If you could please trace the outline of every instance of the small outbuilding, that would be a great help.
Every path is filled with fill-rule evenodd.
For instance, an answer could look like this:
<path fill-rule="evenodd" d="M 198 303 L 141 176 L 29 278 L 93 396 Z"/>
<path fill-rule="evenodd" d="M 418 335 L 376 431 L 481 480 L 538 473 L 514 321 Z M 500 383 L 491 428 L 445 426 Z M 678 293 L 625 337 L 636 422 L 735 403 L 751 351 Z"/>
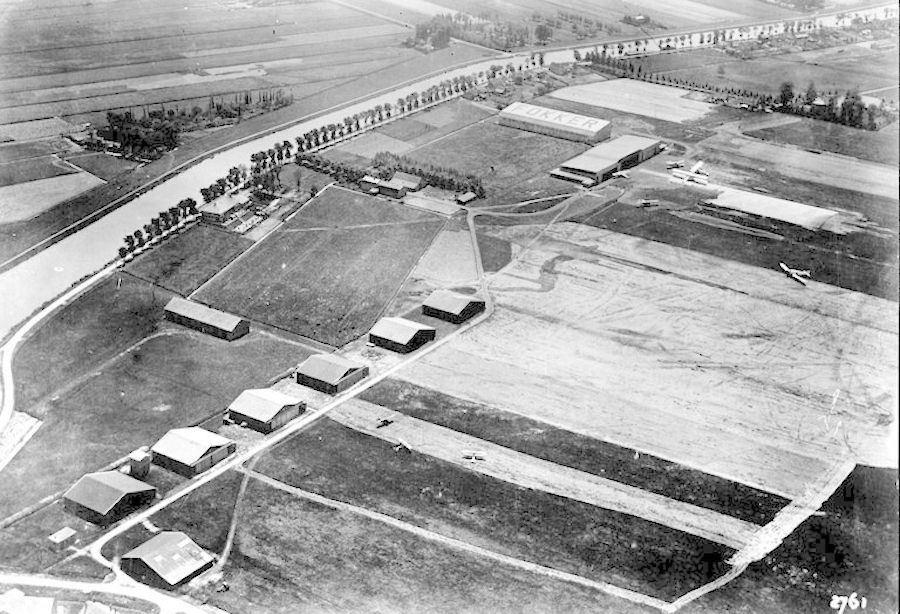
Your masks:
<path fill-rule="evenodd" d="M 369 372 L 368 366 L 354 362 L 336 354 L 315 354 L 306 359 L 297 369 L 297 383 L 325 393 L 334 395 L 344 391 L 368 376 Z"/>
<path fill-rule="evenodd" d="M 246 424 L 249 428 L 264 433 L 270 433 L 280 428 L 301 414 L 306 408 L 305 402 L 273 389 L 249 389 L 242 392 L 227 408 L 229 418 L 237 424 Z"/>
<path fill-rule="evenodd" d="M 464 205 L 476 199 L 477 195 L 472 191 L 468 191 L 457 195 L 455 199 L 458 204 Z"/>
<path fill-rule="evenodd" d="M 70 527 L 67 526 L 60 529 L 49 536 L 48 539 L 51 549 L 55 552 L 60 552 L 74 544 L 77 538 L 77 532 Z"/>
<path fill-rule="evenodd" d="M 210 554 L 201 548 L 184 533 L 177 531 L 163 531 L 121 557 L 121 569 L 136 580 L 154 587 L 170 590 L 188 582 L 213 566 L 214 560 Z"/>
<path fill-rule="evenodd" d="M 481 298 L 471 295 L 466 295 L 446 290 L 437 290 L 428 297 L 422 307 L 422 314 L 440 319 L 456 324 L 461 324 L 475 315 L 484 311 L 486 303 Z"/>
<path fill-rule="evenodd" d="M 228 313 L 179 297 L 173 297 L 165 307 L 165 316 L 168 320 L 222 339 L 230 341 L 248 334 L 250 328 L 249 321 Z"/>
<path fill-rule="evenodd" d="M 397 317 L 385 317 L 380 319 L 370 331 L 369 338 L 371 343 L 399 353 L 408 353 L 417 349 L 426 343 L 435 339 L 436 335 L 436 329 L 420 323 Z"/>
<path fill-rule="evenodd" d="M 153 463 L 157 465 L 189 478 L 200 474 L 226 458 L 236 450 L 236 444 L 228 439 L 199 427 L 173 428 L 151 447 Z"/>
<path fill-rule="evenodd" d="M 88 474 L 79 479 L 63 496 L 64 510 L 96 525 L 107 526 L 116 522 L 137 509 L 151 502 L 156 497 L 156 488 L 117 471 L 105 471 Z"/>

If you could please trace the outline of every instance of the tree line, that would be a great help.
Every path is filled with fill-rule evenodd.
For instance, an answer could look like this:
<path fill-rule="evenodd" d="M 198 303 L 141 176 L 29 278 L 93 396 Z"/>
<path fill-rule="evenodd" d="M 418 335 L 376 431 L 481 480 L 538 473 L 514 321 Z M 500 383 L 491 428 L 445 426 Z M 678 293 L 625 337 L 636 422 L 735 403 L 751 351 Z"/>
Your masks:
<path fill-rule="evenodd" d="M 151 219 L 150 223 L 124 237 L 124 245 L 118 249 L 119 257 L 124 258 L 153 239 L 176 227 L 183 219 L 190 215 L 194 215 L 198 213 L 196 200 L 189 198 L 185 198 L 176 205 L 160 212 L 158 216 Z"/>

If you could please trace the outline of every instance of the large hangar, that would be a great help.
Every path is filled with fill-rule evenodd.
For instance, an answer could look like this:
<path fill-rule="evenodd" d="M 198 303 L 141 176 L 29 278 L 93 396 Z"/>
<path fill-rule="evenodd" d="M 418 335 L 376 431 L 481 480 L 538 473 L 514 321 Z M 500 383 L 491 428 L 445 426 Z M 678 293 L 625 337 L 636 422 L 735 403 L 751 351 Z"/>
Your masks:
<path fill-rule="evenodd" d="M 501 111 L 499 115 L 501 125 L 538 133 L 559 138 L 593 144 L 610 138 L 611 125 L 608 121 L 601 119 L 557 110 L 521 102 L 515 102 Z"/>
<path fill-rule="evenodd" d="M 560 168 L 551 172 L 552 175 L 564 179 L 583 182 L 587 180 L 594 183 L 607 180 L 616 172 L 633 167 L 657 154 L 661 150 L 662 142 L 656 139 L 631 135 L 624 135 L 596 146 L 562 164 Z"/>

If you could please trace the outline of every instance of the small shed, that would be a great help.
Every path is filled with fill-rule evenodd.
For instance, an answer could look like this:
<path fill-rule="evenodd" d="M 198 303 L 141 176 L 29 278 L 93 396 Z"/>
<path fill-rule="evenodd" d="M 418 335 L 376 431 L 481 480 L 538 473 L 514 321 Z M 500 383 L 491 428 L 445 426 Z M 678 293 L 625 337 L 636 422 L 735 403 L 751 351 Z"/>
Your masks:
<path fill-rule="evenodd" d="M 60 552 L 64 550 L 75 543 L 77 535 L 77 531 L 67 526 L 60 529 L 49 536 L 48 539 L 51 549 L 55 552 Z"/>
<path fill-rule="evenodd" d="M 297 369 L 297 383 L 325 393 L 334 395 L 344 391 L 368 376 L 369 372 L 368 366 L 354 362 L 336 354 L 315 354 L 306 359 Z"/>
<path fill-rule="evenodd" d="M 210 554 L 201 548 L 184 533 L 177 531 L 164 531 L 123 555 L 121 561 L 121 569 L 136 580 L 151 586 L 169 590 L 188 582 L 213 566 L 214 560 Z"/>
<path fill-rule="evenodd" d="M 249 389 L 242 392 L 227 408 L 229 418 L 238 424 L 246 424 L 249 428 L 264 433 L 270 433 L 280 428 L 301 414 L 305 409 L 305 402 L 273 389 Z"/>
<path fill-rule="evenodd" d="M 105 526 L 112 524 L 153 500 L 156 494 L 156 488 L 117 471 L 105 471 L 88 474 L 79 479 L 63 496 L 64 510 L 94 524 Z"/>
<path fill-rule="evenodd" d="M 485 310 L 486 302 L 479 297 L 471 295 L 466 295 L 446 290 L 437 290 L 428 297 L 422 307 L 423 314 L 457 324 L 461 324 L 475 315 Z"/>
<path fill-rule="evenodd" d="M 226 458 L 236 450 L 236 444 L 228 439 L 199 427 L 173 428 L 151 447 L 153 463 L 162 467 L 189 478 L 202 473 Z"/>
<path fill-rule="evenodd" d="M 249 333 L 249 321 L 234 315 L 202 305 L 176 296 L 171 299 L 165 308 L 165 316 L 168 320 L 213 336 L 230 341 L 243 336 Z"/>
<path fill-rule="evenodd" d="M 436 329 L 420 323 L 397 317 L 385 317 L 380 319 L 370 331 L 369 340 L 374 344 L 399 353 L 409 353 L 419 348 L 436 337 Z"/>
<path fill-rule="evenodd" d="M 477 195 L 472 191 L 468 191 L 457 195 L 455 199 L 458 204 L 464 205 L 476 199 Z"/>

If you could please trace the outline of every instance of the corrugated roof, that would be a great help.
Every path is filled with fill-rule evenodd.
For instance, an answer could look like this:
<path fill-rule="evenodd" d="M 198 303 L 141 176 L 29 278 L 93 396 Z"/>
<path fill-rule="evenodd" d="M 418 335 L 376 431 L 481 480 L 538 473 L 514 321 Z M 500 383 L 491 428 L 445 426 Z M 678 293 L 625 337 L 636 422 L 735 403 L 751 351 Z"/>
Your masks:
<path fill-rule="evenodd" d="M 333 354 L 317 354 L 309 357 L 298 367 L 298 372 L 309 377 L 331 384 L 336 384 L 347 375 L 350 371 L 363 368 L 364 365 L 351 361 L 339 355 Z"/>
<path fill-rule="evenodd" d="M 276 416 L 286 406 L 296 405 L 300 400 L 273 389 L 249 389 L 244 391 L 229 405 L 228 409 L 257 420 L 267 422 Z"/>
<path fill-rule="evenodd" d="M 633 154 L 658 144 L 660 140 L 632 135 L 624 135 L 595 146 L 581 154 L 563 163 L 561 167 L 599 173 L 613 166 L 618 165 L 619 161 Z"/>
<path fill-rule="evenodd" d="M 233 331 L 243 319 L 240 317 L 218 310 L 178 297 L 173 297 L 166 306 L 165 310 L 194 320 L 209 324 L 223 330 L 229 331 Z"/>
<path fill-rule="evenodd" d="M 65 494 L 64 498 L 81 505 L 105 516 L 125 495 L 149 491 L 155 492 L 155 487 L 135 479 L 118 471 L 107 471 L 88 474 L 79 479 Z"/>
<path fill-rule="evenodd" d="M 507 118 L 525 121 L 552 129 L 564 130 L 586 136 L 594 136 L 610 124 L 607 120 L 557 110 L 521 102 L 515 102 L 502 110 L 499 114 L 501 118 Z"/>
<path fill-rule="evenodd" d="M 384 317 L 379 320 L 371 330 L 370 334 L 387 339 L 402 344 L 408 343 L 419 330 L 435 330 L 434 328 L 420 323 L 397 317 Z"/>
<path fill-rule="evenodd" d="M 231 441 L 226 438 L 199 427 L 175 428 L 168 432 L 155 444 L 151 448 L 152 452 L 172 459 L 187 465 L 193 465 L 211 450 L 229 445 Z"/>
<path fill-rule="evenodd" d="M 213 557 L 190 539 L 185 533 L 177 531 L 166 531 L 160 533 L 124 555 L 122 559 L 140 559 L 169 584 L 173 586 L 177 585 L 212 561 Z"/>
<path fill-rule="evenodd" d="M 472 302 L 484 302 L 477 296 L 465 295 L 447 290 L 435 290 L 423 304 L 429 307 L 456 315 L 460 315 L 465 308 Z"/>

